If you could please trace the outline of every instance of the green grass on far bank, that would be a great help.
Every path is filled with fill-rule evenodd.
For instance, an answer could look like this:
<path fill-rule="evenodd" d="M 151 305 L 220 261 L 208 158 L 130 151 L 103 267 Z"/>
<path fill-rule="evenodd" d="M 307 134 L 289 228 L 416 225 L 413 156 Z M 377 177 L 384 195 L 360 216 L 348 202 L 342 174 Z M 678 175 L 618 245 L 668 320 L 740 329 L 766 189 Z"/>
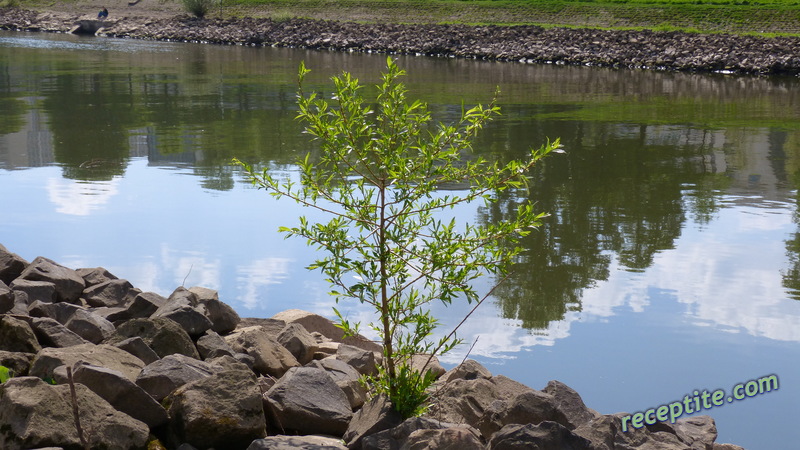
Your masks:
<path fill-rule="evenodd" d="M 246 14 L 248 10 L 259 10 L 285 17 L 302 17 L 370 22 L 494 24 L 501 25 L 524 24 L 602 28 L 639 28 L 719 33 L 787 35 L 800 35 L 800 0 L 574 0 L 316 0 L 223 0 L 223 13 Z"/>

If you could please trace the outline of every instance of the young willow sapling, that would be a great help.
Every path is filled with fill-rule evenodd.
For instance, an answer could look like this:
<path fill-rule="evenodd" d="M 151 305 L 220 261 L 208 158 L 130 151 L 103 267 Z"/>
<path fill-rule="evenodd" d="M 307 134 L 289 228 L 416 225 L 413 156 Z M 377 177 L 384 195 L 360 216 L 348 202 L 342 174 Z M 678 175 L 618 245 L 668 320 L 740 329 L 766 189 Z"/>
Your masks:
<path fill-rule="evenodd" d="M 303 90 L 303 80 L 309 71 L 301 64 L 299 71 L 298 118 L 306 124 L 305 131 L 319 142 L 319 151 L 298 161 L 299 182 L 274 178 L 267 169 L 259 173 L 239 159 L 251 182 L 277 198 L 286 197 L 327 214 L 330 221 L 313 223 L 303 216 L 296 227 L 280 227 L 287 236 L 300 236 L 326 254 L 307 268 L 321 271 L 333 287 L 331 294 L 338 304 L 342 299 L 356 299 L 374 309 L 376 320 L 369 324 L 381 341 L 385 357 L 377 375 L 366 380 L 376 393 L 387 395 L 398 412 L 407 417 L 424 413 L 429 400 L 428 388 L 435 379 L 426 368 L 432 357 L 445 354 L 461 342 L 454 331 L 437 339 L 431 338 L 440 322 L 430 312 L 430 304 L 436 300 L 448 304 L 458 299 L 479 305 L 490 293 L 480 293 L 473 285 L 477 278 L 491 274 L 498 281 L 506 277 L 520 250 L 518 240 L 539 225 L 544 214 L 536 214 L 530 201 L 520 199 L 514 219 L 486 225 L 464 224 L 442 218 L 442 212 L 470 202 L 494 203 L 501 192 L 526 189 L 529 170 L 548 153 L 559 150 L 558 139 L 530 152 L 526 159 L 503 164 L 473 155 L 471 145 L 478 131 L 500 111 L 494 100 L 487 106 L 478 105 L 463 112 L 456 124 L 434 124 L 425 103 L 410 100 L 399 78 L 406 73 L 387 57 L 387 69 L 377 87 L 377 96 L 368 102 L 362 95 L 363 86 L 347 71 L 333 78 L 334 94 L 331 100 Z M 352 323 L 334 307 L 333 311 L 346 335 L 357 335 L 360 323 Z M 429 355 L 424 368 L 411 369 L 411 359 L 415 355 Z M 457 194 L 441 191 L 442 185 L 467 186 Z"/>

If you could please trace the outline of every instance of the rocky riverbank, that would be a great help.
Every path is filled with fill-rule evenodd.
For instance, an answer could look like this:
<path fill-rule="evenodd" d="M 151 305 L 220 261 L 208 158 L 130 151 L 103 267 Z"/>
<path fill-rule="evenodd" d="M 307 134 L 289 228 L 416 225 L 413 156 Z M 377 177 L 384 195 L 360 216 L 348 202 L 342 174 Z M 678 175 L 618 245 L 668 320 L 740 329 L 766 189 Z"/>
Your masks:
<path fill-rule="evenodd" d="M 689 33 L 555 28 L 545 28 L 534 26 L 485 26 L 377 23 L 373 24 L 303 19 L 280 20 L 247 18 L 225 19 L 199 19 L 183 15 L 164 17 L 131 16 L 108 20 L 98 34 L 107 37 L 262 46 L 284 46 L 325 50 L 412 54 L 534 63 L 565 64 L 623 68 L 758 74 L 800 74 L 800 38 L 694 34 Z M 0 11 L 0 29 L 34 31 L 69 32 L 82 16 L 62 13 L 6 9 Z"/>
<path fill-rule="evenodd" d="M 140 290 L 102 268 L 71 269 L 41 256 L 29 262 L 0 245 L 0 365 L 11 370 L 12 377 L 0 385 L 0 447 L 7 450 L 50 447 L 69 449 L 261 449 L 489 449 L 544 448 L 600 450 L 640 448 L 671 450 L 736 450 L 742 447 L 715 443 L 716 429 L 713 418 L 702 416 L 678 420 L 675 424 L 663 422 L 626 432 L 621 430 L 621 414 L 604 415 L 586 407 L 577 392 L 555 380 L 539 391 L 500 375 L 494 375 L 471 359 L 446 372 L 437 362 L 430 368 L 439 378 L 433 388 L 434 405 L 425 416 L 402 420 L 383 397 L 371 397 L 359 381 L 359 376 L 374 373 L 381 358 L 381 347 L 365 338 L 342 338 L 341 330 L 325 317 L 299 310 L 284 311 L 271 318 L 242 318 L 211 289 L 178 287 L 168 298 Z"/>

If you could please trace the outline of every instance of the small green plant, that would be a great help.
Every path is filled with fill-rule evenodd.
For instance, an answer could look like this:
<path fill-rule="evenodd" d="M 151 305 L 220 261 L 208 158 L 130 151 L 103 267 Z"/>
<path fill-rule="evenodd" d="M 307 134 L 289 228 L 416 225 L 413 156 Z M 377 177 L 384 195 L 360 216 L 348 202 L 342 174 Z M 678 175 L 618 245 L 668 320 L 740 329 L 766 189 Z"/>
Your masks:
<path fill-rule="evenodd" d="M 13 375 L 13 371 L 7 367 L 3 366 L 0 365 L 0 384 L 4 383 L 10 379 Z"/>
<path fill-rule="evenodd" d="M 17 0 L 0 0 L 0 8 L 14 8 L 19 6 L 19 1 Z"/>
<path fill-rule="evenodd" d="M 212 6 L 221 4 L 221 0 L 182 0 L 185 9 L 194 15 L 199 18 L 203 18 L 208 13 Z"/>
<path fill-rule="evenodd" d="M 520 201 L 514 219 L 490 225 L 461 224 L 442 218 L 441 213 L 468 202 L 493 203 L 500 192 L 526 188 L 526 174 L 537 161 L 560 146 L 558 140 L 531 152 L 525 160 L 501 164 L 472 155 L 472 141 L 478 131 L 500 110 L 494 103 L 465 110 L 456 125 L 434 124 L 425 104 L 408 100 L 405 86 L 397 80 L 405 73 L 389 58 L 375 100 L 367 102 L 361 95 L 362 85 L 347 72 L 333 78 L 334 94 L 331 100 L 303 92 L 303 80 L 308 71 L 302 64 L 299 71 L 299 118 L 306 123 L 305 131 L 321 143 L 319 152 L 299 160 L 300 181 L 274 178 L 267 169 L 260 173 L 241 161 L 251 182 L 278 198 L 285 196 L 329 215 L 329 222 L 313 223 L 301 216 L 297 227 L 279 229 L 288 236 L 299 236 L 328 253 L 308 267 L 322 271 L 333 287 L 332 294 L 338 304 L 341 299 L 354 299 L 371 306 L 377 319 L 369 324 L 383 343 L 384 359 L 377 376 L 367 380 L 376 394 L 386 394 L 397 411 L 407 417 L 424 413 L 428 399 L 427 389 L 435 379 L 427 368 L 432 356 L 446 353 L 460 343 L 454 330 L 446 336 L 431 340 L 439 321 L 430 313 L 430 304 L 437 300 L 447 304 L 460 299 L 479 305 L 490 293 L 479 293 L 471 284 L 482 275 L 506 276 L 520 249 L 515 243 L 540 223 L 543 214 L 536 214 L 528 201 Z M 348 336 L 358 334 L 360 323 L 352 323 L 334 307 L 340 325 Z M 430 355 L 423 368 L 411 369 L 411 358 L 416 355 Z M 440 187 L 461 187 L 461 195 L 441 192 Z"/>

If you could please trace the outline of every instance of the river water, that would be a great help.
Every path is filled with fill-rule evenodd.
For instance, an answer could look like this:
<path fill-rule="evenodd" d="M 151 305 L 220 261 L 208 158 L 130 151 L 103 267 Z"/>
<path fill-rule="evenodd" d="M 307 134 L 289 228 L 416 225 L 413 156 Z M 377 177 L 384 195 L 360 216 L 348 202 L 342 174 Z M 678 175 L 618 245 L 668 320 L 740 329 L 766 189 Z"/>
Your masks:
<path fill-rule="evenodd" d="M 720 442 L 731 442 L 749 449 L 790 449 L 800 440 L 800 428 L 794 425 L 800 406 L 800 238 L 797 216 L 797 186 L 800 181 L 800 78 L 736 77 L 489 62 L 399 56 L 412 97 L 427 101 L 436 121 L 454 121 L 465 104 L 487 102 L 498 85 L 503 116 L 489 125 L 477 140 L 476 153 L 503 158 L 518 157 L 549 139 L 561 138 L 566 154 L 551 156 L 536 170 L 529 195 L 549 217 L 525 242 L 526 251 L 512 276 L 460 331 L 467 343 L 443 360 L 449 368 L 468 352 L 496 374 L 504 374 L 539 389 L 555 378 L 578 390 L 588 406 L 603 413 L 642 411 L 681 399 L 694 391 L 724 389 L 728 395 L 735 385 L 775 373 L 780 389 L 703 411 L 716 419 Z M 167 295 L 179 285 L 212 287 L 243 316 L 267 317 L 287 308 L 300 308 L 330 316 L 332 304 L 321 276 L 304 268 L 317 255 L 300 240 L 285 240 L 276 230 L 310 212 L 251 187 L 230 160 L 235 156 L 285 174 L 297 173 L 293 161 L 313 147 L 295 119 L 296 71 L 301 60 L 313 70 L 306 87 L 330 98 L 329 76 L 348 70 L 367 84 L 377 83 L 386 56 L 284 49 L 232 47 L 0 32 L 0 243 L 29 260 L 41 255 L 73 268 L 103 266 L 141 289 Z M 502 220 L 503 210 L 457 209 L 458 219 L 475 222 Z M 446 329 L 460 321 L 468 305 L 434 308 Z M 370 319 L 369 311 L 355 303 L 341 306 L 351 318 Z"/>

